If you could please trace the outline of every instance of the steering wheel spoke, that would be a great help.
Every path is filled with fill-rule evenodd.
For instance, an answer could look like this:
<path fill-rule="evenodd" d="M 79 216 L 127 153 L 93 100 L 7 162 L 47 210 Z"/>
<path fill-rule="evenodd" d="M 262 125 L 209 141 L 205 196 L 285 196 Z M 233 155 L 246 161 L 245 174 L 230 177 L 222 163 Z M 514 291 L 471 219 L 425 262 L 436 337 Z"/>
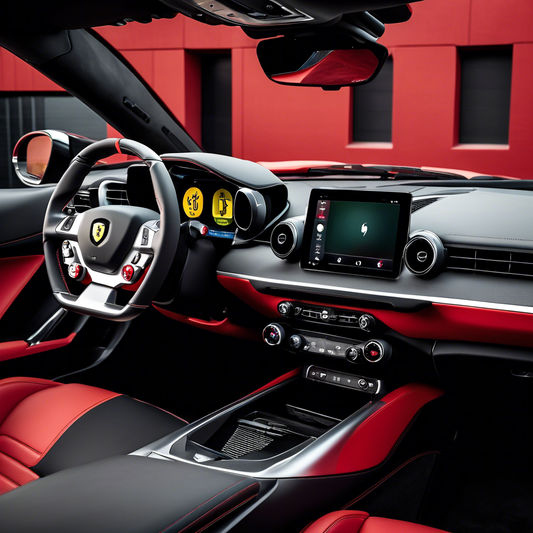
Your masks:
<path fill-rule="evenodd" d="M 77 312 L 117 321 L 130 320 L 150 305 L 165 278 L 172 263 L 180 235 L 180 222 L 179 207 L 174 186 L 166 168 L 157 155 L 148 148 L 136 142 L 123 139 L 108 139 L 91 144 L 76 156 L 54 191 L 48 207 L 43 228 L 45 257 L 50 280 L 55 297 L 64 308 Z M 103 206 L 90 209 L 81 214 L 64 217 L 62 211 L 65 202 L 80 186 L 94 163 L 116 152 L 127 153 L 140 157 L 149 167 L 152 182 L 161 214 L 145 208 L 130 206 Z M 61 257 L 71 279 L 89 284 L 79 296 L 65 292 L 66 280 L 58 265 Z M 117 289 L 140 282 L 127 305 L 117 305 Z"/>

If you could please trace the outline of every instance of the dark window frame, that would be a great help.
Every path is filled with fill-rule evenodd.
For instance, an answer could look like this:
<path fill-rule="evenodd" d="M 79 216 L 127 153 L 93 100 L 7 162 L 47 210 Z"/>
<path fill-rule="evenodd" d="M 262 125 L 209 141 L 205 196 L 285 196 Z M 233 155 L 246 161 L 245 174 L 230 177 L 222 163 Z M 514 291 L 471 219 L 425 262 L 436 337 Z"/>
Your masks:
<path fill-rule="evenodd" d="M 513 45 L 505 46 L 487 46 L 457 47 L 457 96 L 455 144 L 460 146 L 479 145 L 486 145 L 504 147 L 509 145 L 510 115 L 512 91 L 513 63 Z M 490 78 L 489 73 L 497 68 L 499 76 Z"/>
<path fill-rule="evenodd" d="M 373 143 L 391 146 L 393 142 L 393 109 L 394 87 L 394 58 L 390 53 L 382 70 L 372 82 L 359 86 L 351 87 L 350 104 L 351 102 L 350 140 L 351 144 Z M 374 120 L 370 128 L 357 128 L 365 119 L 369 119 L 371 114 Z M 386 100 L 380 99 L 378 94 L 386 91 Z M 364 105 L 358 105 L 356 101 L 358 93 Z M 378 103 L 380 108 L 376 115 L 376 107 Z M 360 110 L 359 119 L 355 117 Z M 379 122 L 375 121 L 376 117 L 380 118 Z"/>
<path fill-rule="evenodd" d="M 210 51 L 202 50 L 196 54 L 199 59 L 201 82 L 201 129 L 202 147 L 207 151 L 232 156 L 233 128 L 232 102 L 233 92 L 233 59 L 231 50 L 222 50 Z M 221 80 L 221 75 L 226 77 Z M 221 74 L 221 70 L 226 71 Z M 229 69 L 229 77 L 227 74 Z"/>

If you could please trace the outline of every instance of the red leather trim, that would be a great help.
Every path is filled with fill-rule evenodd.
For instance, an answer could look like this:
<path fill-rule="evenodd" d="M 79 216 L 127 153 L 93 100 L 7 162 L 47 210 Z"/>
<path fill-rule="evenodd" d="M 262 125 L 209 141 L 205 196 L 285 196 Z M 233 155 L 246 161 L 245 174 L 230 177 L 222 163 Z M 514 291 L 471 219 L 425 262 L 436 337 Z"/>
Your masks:
<path fill-rule="evenodd" d="M 32 394 L 21 401 L 11 412 L 0 426 L 0 450 L 15 459 L 29 467 L 35 465 L 48 451 L 65 431 L 78 419 L 91 409 L 119 395 L 110 391 L 78 384 L 69 384 L 56 387 L 51 387 Z M 28 448 L 33 452 L 29 454 Z"/>
<path fill-rule="evenodd" d="M 16 483 L 20 486 L 40 478 L 39 476 L 29 469 L 24 466 L 18 461 L 1 452 L 0 453 L 0 473 Z"/>
<path fill-rule="evenodd" d="M 241 326 L 231 323 L 229 319 L 227 318 L 220 321 L 207 321 L 200 319 L 183 315 L 166 310 L 155 305 L 152 305 L 155 309 L 167 317 L 182 323 L 186 324 L 205 330 L 229 336 L 237 337 L 254 341 L 261 342 L 261 334 L 256 331 L 250 330 Z"/>
<path fill-rule="evenodd" d="M 375 517 L 370 517 L 364 524 L 359 533 L 447 533 L 442 530 L 409 522 L 395 520 Z"/>
<path fill-rule="evenodd" d="M 0 259 L 0 319 L 4 314 L 29 281 L 37 271 L 44 261 L 44 255 L 35 255 L 31 256 L 26 256 Z"/>
<path fill-rule="evenodd" d="M 13 377 L 0 380 L 0 426 L 11 411 L 25 398 L 36 392 L 52 387 L 60 386 L 61 384 L 53 381 L 36 378 L 27 378 Z"/>
<path fill-rule="evenodd" d="M 402 313 L 396 311 L 343 306 L 332 304 L 336 307 L 370 313 L 392 329 L 408 337 L 429 339 L 467 341 L 533 347 L 533 314 L 494 310 L 445 304 L 434 304 L 418 312 Z M 280 318 L 277 308 L 278 303 L 285 300 L 294 302 L 294 299 L 263 294 L 256 290 L 249 280 L 219 275 L 218 280 L 225 288 L 257 311 L 270 318 Z M 311 301 L 303 301 L 315 305 L 326 305 Z"/>
<path fill-rule="evenodd" d="M 2 343 L 0 343 L 0 361 L 2 361 L 39 353 L 64 347 L 71 343 L 77 334 L 73 333 L 66 338 L 47 341 L 31 346 L 25 341 L 13 341 Z"/>
<path fill-rule="evenodd" d="M 286 381 L 295 377 L 301 374 L 302 367 L 295 369 L 284 374 L 266 384 L 255 391 L 244 397 L 252 396 Z"/>
<path fill-rule="evenodd" d="M 118 154 L 122 154 L 121 148 L 119 143 L 120 139 L 117 139 L 115 143 L 115 147 Z"/>
<path fill-rule="evenodd" d="M 323 516 L 304 529 L 301 533 L 358 533 L 365 522 L 370 517 L 368 513 L 361 511 L 336 511 Z"/>
<path fill-rule="evenodd" d="M 30 466 L 36 464 L 41 458 L 41 453 L 12 437 L 5 435 L 0 435 L 0 451 L 15 459 L 25 466 Z"/>
<path fill-rule="evenodd" d="M 0 495 L 4 494 L 16 488 L 18 488 L 19 485 L 12 480 L 0 473 Z"/>
<path fill-rule="evenodd" d="M 368 469 L 376 466 L 385 460 L 402 434 L 419 410 L 429 402 L 441 396 L 445 393 L 440 389 L 423 384 L 411 384 L 401 387 L 384 397 L 382 401 L 385 405 L 368 417 L 354 432 L 340 451 L 337 462 L 336 473 L 349 473 Z"/>
<path fill-rule="evenodd" d="M 40 459 L 40 454 L 18 441 L 4 435 L 0 435 L 0 494 L 5 493 L 33 480 L 38 479 L 37 475 L 21 463 L 20 457 L 27 463 Z M 50 388 L 62 385 L 52 381 L 35 378 L 8 378 L 0 381 L 0 429 L 3 422 L 22 400 L 35 393 Z M 13 457 L 18 457 L 18 460 Z"/>

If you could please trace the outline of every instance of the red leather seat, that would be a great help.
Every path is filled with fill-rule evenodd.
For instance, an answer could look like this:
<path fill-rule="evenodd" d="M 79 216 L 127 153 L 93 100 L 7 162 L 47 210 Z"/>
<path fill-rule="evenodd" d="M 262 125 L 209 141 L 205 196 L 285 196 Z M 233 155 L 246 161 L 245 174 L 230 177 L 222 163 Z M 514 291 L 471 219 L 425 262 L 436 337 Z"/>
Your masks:
<path fill-rule="evenodd" d="M 171 414 L 129 397 L 102 389 L 80 384 L 63 384 L 38 378 L 9 378 L 0 381 L 0 495 L 41 477 L 63 469 L 117 454 L 127 454 L 184 426 L 185 422 Z"/>
<path fill-rule="evenodd" d="M 407 522 L 383 518 L 374 517 L 370 517 L 368 513 L 360 511 L 336 511 L 328 514 L 320 518 L 304 529 L 302 533 L 447 533 L 442 530 Z"/>

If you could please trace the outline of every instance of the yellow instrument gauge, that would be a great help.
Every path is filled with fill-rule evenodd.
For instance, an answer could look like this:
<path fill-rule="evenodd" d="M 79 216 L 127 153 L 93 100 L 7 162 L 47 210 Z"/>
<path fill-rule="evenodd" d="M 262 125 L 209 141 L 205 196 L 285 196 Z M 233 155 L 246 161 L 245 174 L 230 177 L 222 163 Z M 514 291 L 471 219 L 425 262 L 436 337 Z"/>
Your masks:
<path fill-rule="evenodd" d="M 200 216 L 203 210 L 203 194 L 199 188 L 195 187 L 190 187 L 186 192 L 183 198 L 183 208 L 186 215 L 190 218 L 196 218 Z"/>
<path fill-rule="evenodd" d="M 213 196 L 212 211 L 213 219 L 219 226 L 226 226 L 232 223 L 233 217 L 233 199 L 231 194 L 226 189 L 218 189 Z"/>

